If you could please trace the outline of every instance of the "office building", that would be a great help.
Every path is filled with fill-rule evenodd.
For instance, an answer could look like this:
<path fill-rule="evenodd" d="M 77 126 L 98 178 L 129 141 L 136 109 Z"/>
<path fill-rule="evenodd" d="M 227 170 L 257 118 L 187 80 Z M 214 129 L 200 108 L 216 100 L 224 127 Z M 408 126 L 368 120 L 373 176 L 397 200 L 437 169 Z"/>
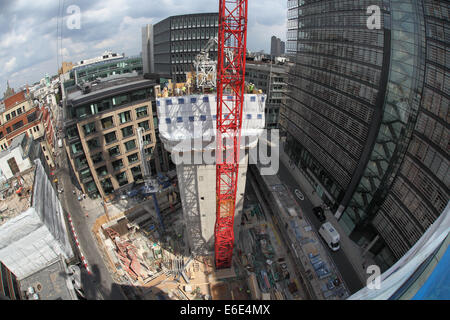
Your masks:
<path fill-rule="evenodd" d="M 142 55 L 145 72 L 156 73 L 163 77 L 171 79 L 175 82 L 182 82 L 186 81 L 186 72 L 194 71 L 193 61 L 211 38 L 217 37 L 218 31 L 218 13 L 202 13 L 200 14 L 194 14 L 174 16 L 169 17 L 153 25 L 149 25 L 142 28 Z M 217 61 L 217 44 L 210 51 L 210 58 Z"/>
<path fill-rule="evenodd" d="M 11 95 L 0 104 L 0 151 L 7 151 L 13 144 L 13 140 L 24 133 L 34 141 L 34 144 L 39 144 L 41 150 L 37 153 L 42 153 L 46 167 L 54 167 L 54 158 L 53 154 L 54 148 L 54 133 L 52 119 L 49 109 L 43 105 L 41 106 L 33 101 L 33 96 L 27 88 Z M 13 171 L 19 170 L 12 163 L 13 167 Z"/>
<path fill-rule="evenodd" d="M 267 100 L 265 110 L 265 127 L 268 129 L 278 128 L 279 113 L 280 105 L 286 104 L 287 78 L 288 64 L 265 62 L 247 61 L 246 66 L 246 75 L 245 73 L 246 82 L 254 84 L 256 88 L 261 89 L 263 93 L 267 94 Z"/>
<path fill-rule="evenodd" d="M 143 69 L 142 57 L 138 56 L 133 56 L 127 57 L 123 54 L 119 54 L 110 52 L 106 52 L 101 56 L 100 56 L 80 61 L 69 70 L 69 79 L 64 82 L 64 87 L 67 89 L 75 85 L 91 82 L 99 78 L 103 79 L 113 75 L 129 74 L 135 72 L 142 75 Z"/>
<path fill-rule="evenodd" d="M 275 56 L 275 57 L 279 56 L 284 55 L 285 51 L 285 44 L 281 39 L 276 37 L 277 36 L 272 36 L 271 39 L 271 56 Z"/>
<path fill-rule="evenodd" d="M 84 193 L 94 197 L 99 196 L 106 198 L 117 190 L 121 190 L 135 182 L 142 182 L 142 163 L 136 131 L 137 127 L 144 128 L 143 141 L 145 152 L 149 157 L 145 160 L 150 162 L 152 174 L 168 170 L 168 158 L 156 142 L 155 130 L 157 123 L 154 88 L 155 82 L 144 78 L 135 74 L 110 77 L 94 84 L 90 87 L 81 89 L 75 88 L 68 90 L 67 102 L 65 110 L 65 147 L 77 179 Z"/>
<path fill-rule="evenodd" d="M 449 200 L 449 124 L 448 120 L 449 92 L 448 60 L 449 40 L 446 34 L 449 23 L 449 2 L 425 0 L 404 0 L 400 1 L 361 1 L 357 2 L 339 1 L 317 1 L 313 3 L 302 1 L 288 1 L 288 16 L 287 49 L 290 54 L 295 54 L 295 66 L 289 70 L 289 99 L 281 109 L 280 124 L 286 139 L 285 151 L 316 189 L 317 193 L 332 209 L 350 238 L 360 246 L 369 249 L 378 264 L 386 269 L 407 252 L 443 211 Z M 381 10 L 381 29 L 368 29 L 367 24 L 367 7 L 377 5 Z"/>

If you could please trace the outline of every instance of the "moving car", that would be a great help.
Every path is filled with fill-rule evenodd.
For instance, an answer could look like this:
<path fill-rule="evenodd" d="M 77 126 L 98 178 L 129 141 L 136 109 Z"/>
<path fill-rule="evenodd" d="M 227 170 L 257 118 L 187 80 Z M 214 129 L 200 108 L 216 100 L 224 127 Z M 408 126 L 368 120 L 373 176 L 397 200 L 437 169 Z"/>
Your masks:
<path fill-rule="evenodd" d="M 330 222 L 325 222 L 327 223 L 322 224 L 319 230 L 319 233 L 324 240 L 333 252 L 339 250 L 340 246 L 340 236 L 339 234 Z"/>

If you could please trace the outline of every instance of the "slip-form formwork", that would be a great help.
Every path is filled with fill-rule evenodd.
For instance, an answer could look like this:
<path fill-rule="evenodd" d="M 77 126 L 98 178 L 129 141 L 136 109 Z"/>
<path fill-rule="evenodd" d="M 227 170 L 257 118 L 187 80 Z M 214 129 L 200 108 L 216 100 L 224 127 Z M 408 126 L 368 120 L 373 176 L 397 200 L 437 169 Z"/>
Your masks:
<path fill-rule="evenodd" d="M 159 132 L 161 140 L 166 150 L 171 153 L 172 161 L 176 164 L 181 198 L 186 226 L 189 245 L 194 255 L 207 255 L 213 253 L 214 243 L 214 231 L 216 219 L 216 161 L 215 152 L 217 97 L 212 95 L 193 95 L 164 98 L 157 98 L 157 108 L 159 123 Z M 265 122 L 264 109 L 265 111 L 266 94 L 245 94 L 244 101 L 240 150 L 240 162 L 234 224 L 235 244 L 238 240 L 238 226 L 240 225 L 248 162 L 248 152 L 244 152 L 257 146 L 259 136 L 263 133 Z M 234 142 L 224 139 L 223 144 Z M 231 98 L 224 95 L 224 100 Z"/>

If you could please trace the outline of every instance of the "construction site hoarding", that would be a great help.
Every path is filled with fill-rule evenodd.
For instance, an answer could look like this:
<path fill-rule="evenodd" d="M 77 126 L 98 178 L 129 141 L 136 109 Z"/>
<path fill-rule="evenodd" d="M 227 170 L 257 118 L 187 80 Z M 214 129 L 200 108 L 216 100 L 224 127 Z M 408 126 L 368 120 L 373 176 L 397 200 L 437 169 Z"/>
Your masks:
<path fill-rule="evenodd" d="M 18 279 L 23 279 L 53 262 L 61 255 L 66 259 L 72 258 L 74 254 L 71 248 L 60 202 L 39 160 L 35 160 L 36 167 L 35 180 L 33 188 L 33 195 L 32 206 L 27 210 L 21 214 L 9 220 L 0 227 L 0 260 L 16 275 Z"/>
<path fill-rule="evenodd" d="M 157 110 L 159 122 L 159 130 L 161 139 L 168 152 L 198 152 L 215 150 L 216 123 L 217 109 L 217 97 L 214 95 L 188 95 L 186 96 L 180 96 L 164 98 L 157 98 Z M 263 132 L 265 124 L 265 111 L 266 95 L 262 94 L 246 94 L 244 98 L 244 104 L 242 120 L 241 143 L 241 148 L 252 148 L 256 146 L 258 142 L 258 138 Z M 232 101 L 232 96 L 225 96 L 224 101 Z"/>

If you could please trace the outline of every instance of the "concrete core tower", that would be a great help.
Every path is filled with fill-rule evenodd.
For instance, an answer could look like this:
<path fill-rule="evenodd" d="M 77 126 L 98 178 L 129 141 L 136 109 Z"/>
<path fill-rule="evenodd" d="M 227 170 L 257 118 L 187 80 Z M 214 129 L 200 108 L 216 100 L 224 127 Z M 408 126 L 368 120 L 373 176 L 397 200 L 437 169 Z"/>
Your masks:
<path fill-rule="evenodd" d="M 213 95 L 189 95 L 165 98 L 157 98 L 157 106 L 160 137 L 167 151 L 171 153 L 172 159 L 176 165 L 184 217 L 186 225 L 189 245 L 193 255 L 211 255 L 214 250 L 214 230 L 216 219 L 216 181 L 215 148 L 217 97 Z M 262 94 L 246 94 L 243 111 L 241 141 L 241 152 L 234 224 L 235 244 L 238 240 L 239 229 L 242 213 L 248 161 L 248 150 L 257 146 L 259 137 L 262 133 L 265 125 L 264 113 L 266 96 Z M 225 100 L 233 97 L 224 97 Z"/>

